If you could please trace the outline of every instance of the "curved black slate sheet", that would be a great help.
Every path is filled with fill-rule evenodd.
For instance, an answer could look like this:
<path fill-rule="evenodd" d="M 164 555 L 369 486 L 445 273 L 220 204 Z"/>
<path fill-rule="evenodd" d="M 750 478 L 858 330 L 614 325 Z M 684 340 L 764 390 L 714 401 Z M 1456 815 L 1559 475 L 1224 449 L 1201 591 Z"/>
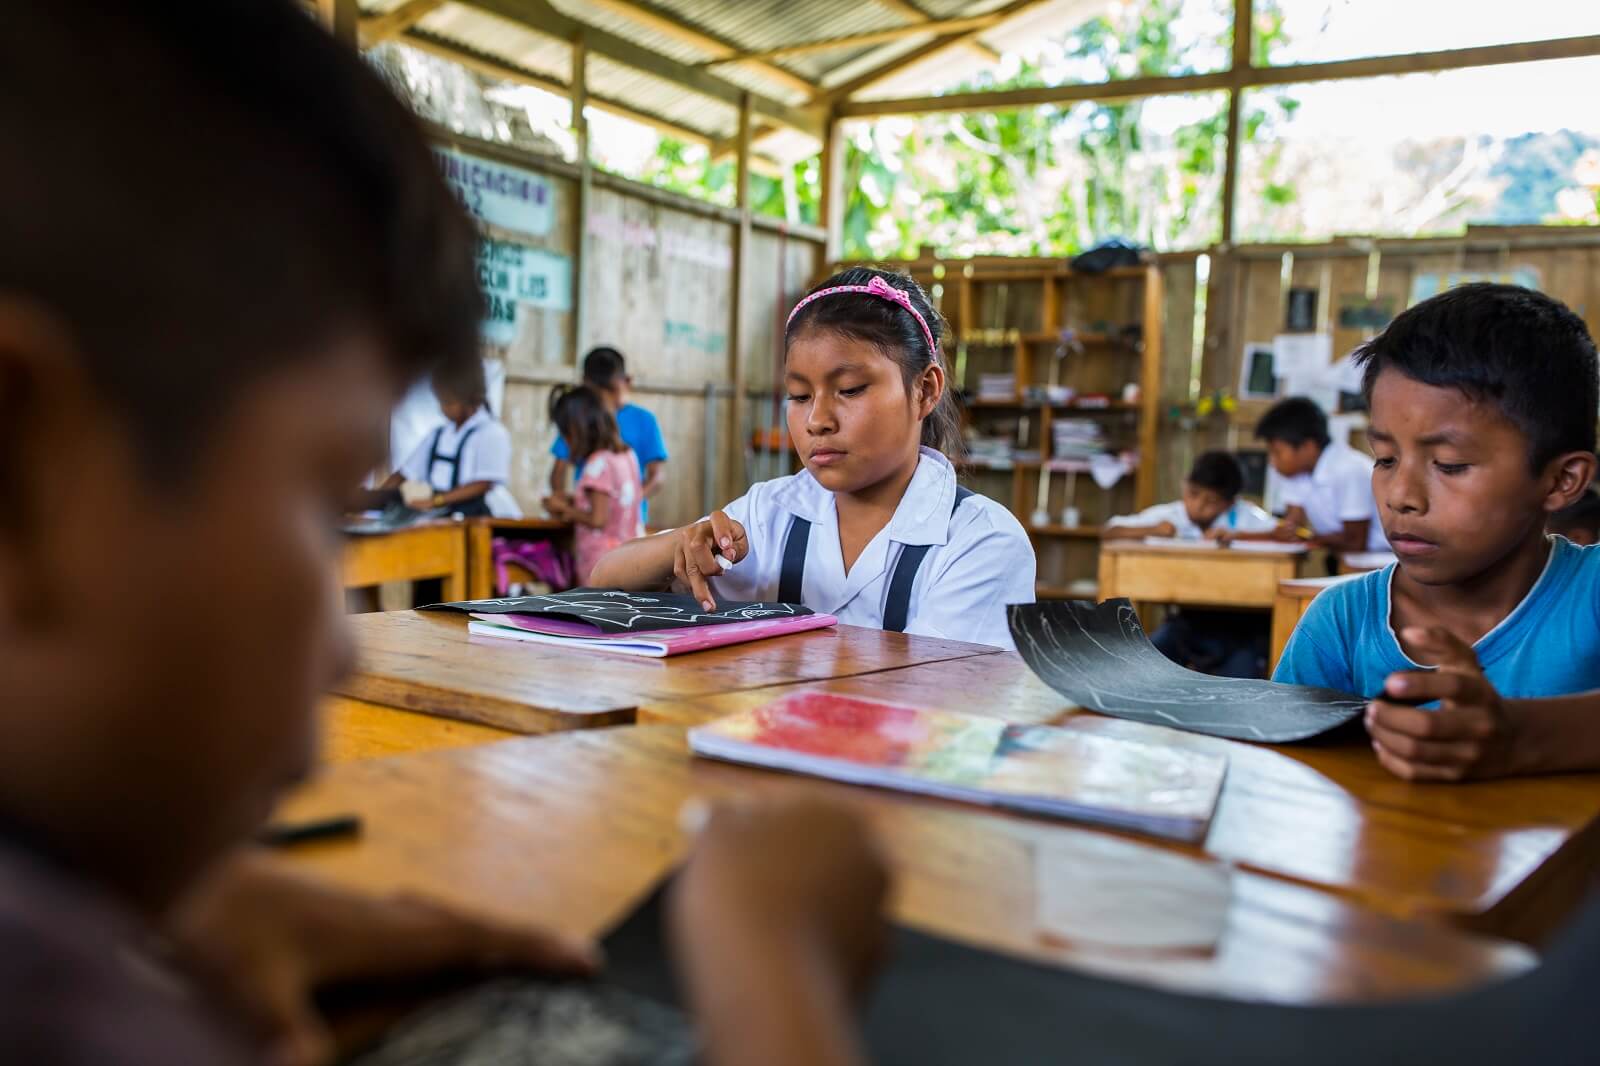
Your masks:
<path fill-rule="evenodd" d="M 694 596 L 660 592 L 627 592 L 617 589 L 583 588 L 562 593 L 433 604 L 418 609 L 429 611 L 442 610 L 488 614 L 540 614 L 567 621 L 590 623 L 606 634 L 667 630 L 689 627 L 756 621 L 770 618 L 812 615 L 812 610 L 798 604 L 742 602 L 725 602 L 715 612 L 705 612 Z"/>
<path fill-rule="evenodd" d="M 1115 599 L 1097 605 L 1084 601 L 1054 601 L 1009 607 L 1009 625 L 1018 650 L 1033 671 L 1053 689 L 1083 707 L 1115 717 L 1232 739 L 1270 743 L 1284 743 L 1308 739 L 1338 728 L 1361 715 L 1368 701 L 1360 697 L 1327 689 L 1210 676 L 1185 669 L 1163 656 L 1148 640 L 1128 599 Z"/>

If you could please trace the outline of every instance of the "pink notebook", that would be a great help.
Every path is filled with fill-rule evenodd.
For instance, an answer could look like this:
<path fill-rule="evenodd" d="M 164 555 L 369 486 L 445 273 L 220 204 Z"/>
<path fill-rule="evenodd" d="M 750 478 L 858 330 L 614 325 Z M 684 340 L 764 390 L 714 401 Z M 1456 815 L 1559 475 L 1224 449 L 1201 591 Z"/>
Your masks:
<path fill-rule="evenodd" d="M 648 657 L 668 657 L 725 646 L 762 640 L 837 625 L 837 618 L 825 614 L 791 615 L 751 621 L 609 635 L 600 635 L 594 625 L 537 615 L 472 613 L 469 634 Z"/>

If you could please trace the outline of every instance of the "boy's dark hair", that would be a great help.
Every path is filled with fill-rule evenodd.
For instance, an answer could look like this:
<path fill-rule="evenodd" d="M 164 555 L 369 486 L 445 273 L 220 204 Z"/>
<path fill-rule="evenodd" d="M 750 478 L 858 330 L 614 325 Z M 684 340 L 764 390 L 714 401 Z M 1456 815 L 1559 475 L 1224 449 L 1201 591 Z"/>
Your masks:
<path fill-rule="evenodd" d="M 461 402 L 475 410 L 487 406 L 488 392 L 486 373 L 482 360 L 475 358 L 455 361 L 437 368 L 432 375 L 432 386 L 435 392 L 444 398 Z"/>
<path fill-rule="evenodd" d="M 815 301 L 802 308 L 786 328 L 785 345 L 808 332 L 832 333 L 870 344 L 898 363 L 907 384 L 942 357 L 943 320 L 919 284 L 910 276 L 875 268 L 857 267 L 844 270 L 811 289 L 810 293 L 839 286 L 866 286 L 875 278 L 905 293 L 925 322 L 934 342 L 932 351 L 918 321 L 902 307 L 882 297 L 859 293 L 836 294 Z M 923 424 L 922 443 L 956 459 L 964 450 L 954 381 L 947 370 L 944 391 L 939 402 Z"/>
<path fill-rule="evenodd" d="M 0 213 L 0 292 L 42 305 L 65 325 L 104 401 L 124 419 L 152 472 L 182 471 L 203 436 L 252 383 L 331 344 L 347 331 L 368 330 L 400 383 L 443 363 L 476 358 L 481 304 L 474 264 L 475 230 L 440 178 L 415 119 L 367 65 L 288 0 L 19 0 L 6 4 L 0 41 Z"/>
<path fill-rule="evenodd" d="M 1600 536 L 1600 495 L 1591 487 L 1571 504 L 1553 513 L 1548 519 L 1547 526 L 1554 531 L 1578 528 L 1585 528 Z"/>
<path fill-rule="evenodd" d="M 1474 400 L 1492 402 L 1529 439 L 1531 468 L 1537 471 L 1558 454 L 1595 450 L 1600 381 L 1595 345 L 1583 320 L 1556 299 L 1528 288 L 1494 283 L 1470 283 L 1436 295 L 1397 316 L 1384 331 L 1357 350 L 1355 357 L 1364 370 L 1363 387 L 1368 403 L 1380 372 L 1391 367 L 1413 380 L 1432 386 L 1458 389 Z"/>
<path fill-rule="evenodd" d="M 559 385 L 552 389 L 549 401 L 550 417 L 566 444 L 574 465 L 580 472 L 588 457 L 599 451 L 622 451 L 624 447 L 615 418 L 597 391 L 589 385 Z"/>
<path fill-rule="evenodd" d="M 1312 441 L 1322 448 L 1326 448 L 1330 441 L 1327 416 L 1315 402 L 1306 397 L 1291 397 L 1278 402 L 1262 417 L 1255 430 L 1255 438 L 1266 441 L 1282 441 L 1294 448 L 1308 441 Z"/>
<path fill-rule="evenodd" d="M 1215 450 L 1201 454 L 1195 461 L 1187 477 L 1189 482 L 1199 487 L 1211 490 L 1228 500 L 1236 499 L 1242 490 L 1244 478 L 1243 471 L 1236 457 L 1228 451 Z"/>
<path fill-rule="evenodd" d="M 586 355 L 583 362 L 582 373 L 584 383 L 594 387 L 603 389 L 608 388 L 619 378 L 626 378 L 625 358 L 616 348 L 608 346 L 599 346 L 590 350 Z"/>

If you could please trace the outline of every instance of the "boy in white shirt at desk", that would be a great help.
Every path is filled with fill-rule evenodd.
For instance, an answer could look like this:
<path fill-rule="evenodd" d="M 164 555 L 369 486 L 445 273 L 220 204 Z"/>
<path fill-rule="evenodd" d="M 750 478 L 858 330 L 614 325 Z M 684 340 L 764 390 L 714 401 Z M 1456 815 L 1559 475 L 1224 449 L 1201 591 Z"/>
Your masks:
<path fill-rule="evenodd" d="M 1198 456 L 1184 482 L 1182 498 L 1108 520 L 1102 532 L 1102 540 L 1160 537 L 1192 540 L 1219 539 L 1235 533 L 1271 534 L 1278 520 L 1257 505 L 1239 498 L 1245 477 L 1237 459 L 1227 451 L 1211 451 Z M 1226 677 L 1257 678 L 1265 675 L 1269 633 L 1266 621 L 1252 612 L 1186 608 L 1173 611 L 1152 636 L 1152 643 L 1170 659 L 1187 668 Z"/>

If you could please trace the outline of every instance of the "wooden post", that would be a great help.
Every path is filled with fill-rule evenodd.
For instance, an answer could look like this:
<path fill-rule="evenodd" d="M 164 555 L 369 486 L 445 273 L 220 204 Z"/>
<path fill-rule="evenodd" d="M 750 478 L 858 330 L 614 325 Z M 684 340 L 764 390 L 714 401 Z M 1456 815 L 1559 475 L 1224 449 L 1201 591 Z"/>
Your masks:
<path fill-rule="evenodd" d="M 831 111 L 824 121 L 824 132 L 820 173 L 820 206 L 821 222 L 826 234 L 824 253 L 825 263 L 830 270 L 843 258 L 842 243 L 842 232 L 845 210 L 844 170 L 846 147 L 840 122 Z"/>
<path fill-rule="evenodd" d="M 589 133 L 585 113 L 588 97 L 586 72 L 588 49 L 584 36 L 580 32 L 572 41 L 571 82 L 571 126 L 574 134 L 579 171 L 572 222 L 572 309 L 571 320 L 573 357 L 575 365 L 581 362 L 588 334 L 586 272 L 589 262 L 588 220 L 592 193 L 592 167 L 589 148 Z"/>
<path fill-rule="evenodd" d="M 750 93 L 741 94 L 736 159 L 736 203 L 738 219 L 735 229 L 730 284 L 730 310 L 728 336 L 728 377 L 732 389 L 729 424 L 726 431 L 728 464 L 724 471 L 728 493 L 737 494 L 745 488 L 741 459 L 745 453 L 743 435 L 743 413 L 745 404 L 743 315 L 745 310 L 745 286 L 751 238 L 751 210 L 750 197 L 752 110 Z"/>
<path fill-rule="evenodd" d="M 360 16 L 357 0 L 316 0 L 319 17 L 330 32 L 341 42 L 353 48 L 357 47 Z"/>
<path fill-rule="evenodd" d="M 1234 0 L 1234 35 L 1230 73 L 1233 78 L 1228 97 L 1221 231 L 1220 241 L 1224 245 L 1231 245 L 1235 239 L 1235 218 L 1240 148 L 1241 115 L 1243 104 L 1244 81 L 1252 66 L 1253 20 L 1253 0 Z"/>

